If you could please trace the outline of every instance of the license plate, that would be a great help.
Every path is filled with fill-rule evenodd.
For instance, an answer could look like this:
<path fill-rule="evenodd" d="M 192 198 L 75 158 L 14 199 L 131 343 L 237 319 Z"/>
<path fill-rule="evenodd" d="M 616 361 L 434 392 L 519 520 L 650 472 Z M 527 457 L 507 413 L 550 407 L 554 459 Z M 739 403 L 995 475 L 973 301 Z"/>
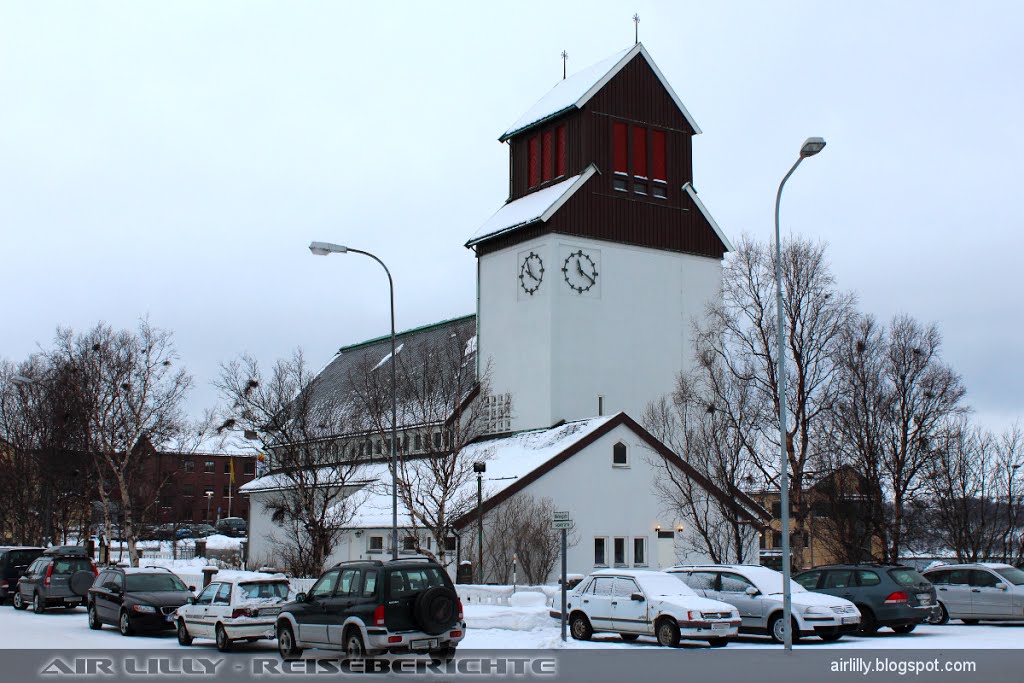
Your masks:
<path fill-rule="evenodd" d="M 438 643 L 438 639 L 422 639 L 420 640 L 415 640 L 411 641 L 410 646 L 413 649 L 422 649 L 426 650 L 433 649 L 437 649 Z"/>
<path fill-rule="evenodd" d="M 727 623 L 712 623 L 712 630 L 724 630 L 728 629 L 730 625 Z"/>
<path fill-rule="evenodd" d="M 917 598 L 922 605 L 926 605 L 931 604 L 932 599 L 930 595 L 926 593 L 921 594 L 917 594 Z"/>
<path fill-rule="evenodd" d="M 844 624 L 853 624 L 859 622 L 859 617 L 843 617 L 841 623 Z"/>
<path fill-rule="evenodd" d="M 268 616 L 277 615 L 281 613 L 281 608 L 266 608 L 258 611 L 258 616 Z"/>
<path fill-rule="evenodd" d="M 63 600 L 65 604 L 72 604 L 77 605 L 81 604 L 81 600 L 77 598 L 64 598 Z"/>

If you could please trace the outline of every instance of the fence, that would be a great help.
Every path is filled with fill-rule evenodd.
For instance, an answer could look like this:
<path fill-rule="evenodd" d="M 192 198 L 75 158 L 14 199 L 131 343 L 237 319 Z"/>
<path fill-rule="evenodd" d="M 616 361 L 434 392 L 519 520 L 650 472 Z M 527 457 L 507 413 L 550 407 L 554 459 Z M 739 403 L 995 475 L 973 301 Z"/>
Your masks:
<path fill-rule="evenodd" d="M 476 604 L 510 606 L 512 594 L 521 593 L 540 593 L 544 595 L 546 604 L 551 607 L 552 602 L 559 593 L 559 586 L 540 585 L 536 586 L 488 585 L 465 584 L 458 584 L 454 587 L 464 604 Z"/>

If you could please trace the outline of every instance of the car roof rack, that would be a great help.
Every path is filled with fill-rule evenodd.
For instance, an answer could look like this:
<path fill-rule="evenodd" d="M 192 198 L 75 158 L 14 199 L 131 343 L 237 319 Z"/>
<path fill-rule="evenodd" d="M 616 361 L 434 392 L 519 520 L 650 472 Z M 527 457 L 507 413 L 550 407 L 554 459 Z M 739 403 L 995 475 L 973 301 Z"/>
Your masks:
<path fill-rule="evenodd" d="M 79 556 L 86 557 L 87 555 L 85 547 L 79 546 L 63 545 L 65 546 L 54 546 L 44 550 L 44 555 L 55 556 Z"/>
<path fill-rule="evenodd" d="M 412 563 L 418 562 L 437 563 L 435 559 L 425 555 L 416 555 L 414 556 L 400 557 L 395 559 L 391 559 L 386 562 L 389 564 L 403 563 L 407 562 Z"/>

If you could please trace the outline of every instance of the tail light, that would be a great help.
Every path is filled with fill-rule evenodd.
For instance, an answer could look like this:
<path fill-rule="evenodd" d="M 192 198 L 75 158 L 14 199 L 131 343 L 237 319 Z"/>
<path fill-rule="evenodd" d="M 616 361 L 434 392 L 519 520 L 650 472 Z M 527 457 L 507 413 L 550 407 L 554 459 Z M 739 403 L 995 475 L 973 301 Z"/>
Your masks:
<path fill-rule="evenodd" d="M 463 605 L 460 597 L 458 600 L 458 618 L 460 621 L 464 619 L 464 614 Z"/>
<path fill-rule="evenodd" d="M 908 597 L 906 592 L 902 591 L 897 591 L 890 594 L 884 601 L 885 604 L 897 604 L 904 603 L 908 602 Z"/>
<path fill-rule="evenodd" d="M 375 626 L 385 626 L 385 609 L 384 605 L 378 605 L 375 609 L 373 615 L 373 622 Z"/>
<path fill-rule="evenodd" d="M 44 579 L 44 586 L 48 588 L 51 584 L 51 578 L 53 570 L 53 565 L 54 564 L 50 563 L 47 568 Z"/>
<path fill-rule="evenodd" d="M 94 563 L 90 560 L 90 564 L 95 577 L 98 576 L 98 570 Z"/>
<path fill-rule="evenodd" d="M 258 615 L 258 610 L 251 608 L 235 608 L 232 612 L 232 618 L 247 617 L 254 617 Z"/>

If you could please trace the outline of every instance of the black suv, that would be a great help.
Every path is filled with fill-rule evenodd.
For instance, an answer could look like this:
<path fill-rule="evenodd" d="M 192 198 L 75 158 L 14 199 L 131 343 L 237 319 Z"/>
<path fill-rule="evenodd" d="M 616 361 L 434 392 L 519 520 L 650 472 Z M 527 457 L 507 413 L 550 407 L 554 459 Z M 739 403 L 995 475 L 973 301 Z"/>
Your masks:
<path fill-rule="evenodd" d="M 228 517 L 220 520 L 216 525 L 216 533 L 231 537 L 242 538 L 246 537 L 248 533 L 247 528 L 247 523 L 245 519 L 237 517 Z"/>
<path fill-rule="evenodd" d="M 7 546 L 0 546 L 0 604 L 6 601 L 15 591 L 19 579 L 25 571 L 45 550 L 41 547 Z"/>
<path fill-rule="evenodd" d="M 304 648 L 343 650 L 348 657 L 356 659 L 388 652 L 424 652 L 441 659 L 451 658 L 466 632 L 461 603 L 445 570 L 430 558 L 405 558 L 391 561 L 374 560 L 343 562 L 325 572 L 311 589 L 283 608 L 276 626 L 280 654 L 285 660 L 300 657 Z"/>
<path fill-rule="evenodd" d="M 123 636 L 132 636 L 138 629 L 151 631 L 175 628 L 174 617 L 175 611 L 193 597 L 194 587 L 185 585 L 176 575 L 166 568 L 133 568 L 112 567 L 101 570 L 88 594 L 88 619 L 90 628 L 98 630 L 105 624 L 116 625 Z"/>
<path fill-rule="evenodd" d="M 897 633 L 903 634 L 913 631 L 917 624 L 925 621 L 937 606 L 935 587 L 912 567 L 897 565 L 865 564 L 818 566 L 794 576 L 794 580 L 809 590 L 841 597 L 854 602 L 862 614 L 860 633 L 868 635 L 875 633 L 880 627 L 889 627 Z"/>
<path fill-rule="evenodd" d="M 31 604 L 35 613 L 42 614 L 47 607 L 60 606 L 70 609 L 83 605 L 85 596 L 97 573 L 96 567 L 81 546 L 57 546 L 46 550 L 30 564 L 18 582 L 11 602 L 15 609 L 24 610 Z"/>

